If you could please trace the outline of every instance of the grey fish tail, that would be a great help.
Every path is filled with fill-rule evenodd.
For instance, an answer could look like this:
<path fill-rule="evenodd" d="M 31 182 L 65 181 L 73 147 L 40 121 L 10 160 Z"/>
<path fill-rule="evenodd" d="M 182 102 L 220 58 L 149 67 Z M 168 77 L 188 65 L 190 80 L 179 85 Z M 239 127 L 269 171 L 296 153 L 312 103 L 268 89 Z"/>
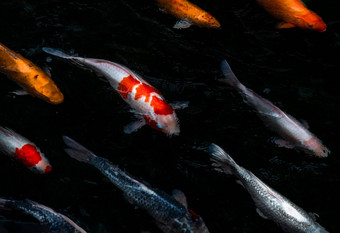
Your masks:
<path fill-rule="evenodd" d="M 64 149 L 67 154 L 71 157 L 81 162 L 90 163 L 91 163 L 91 160 L 96 157 L 96 155 L 80 144 L 72 139 L 66 136 L 62 136 L 63 140 L 65 143 L 69 148 Z"/>
<path fill-rule="evenodd" d="M 221 70 L 224 76 L 224 78 L 218 80 L 225 83 L 233 87 L 235 87 L 240 83 L 231 69 L 230 66 L 226 60 L 223 60 L 221 63 Z"/>
<path fill-rule="evenodd" d="M 61 50 L 49 47 L 43 47 L 42 50 L 47 53 L 51 55 L 52 55 L 63 58 L 70 59 L 68 58 L 73 58 L 73 56 L 71 56 L 61 51 Z"/>
<path fill-rule="evenodd" d="M 226 173 L 227 174 L 233 174 L 233 169 L 238 166 L 234 160 L 232 159 L 230 155 L 225 152 L 222 148 L 217 145 L 213 143 L 212 143 L 209 149 L 211 154 L 211 161 L 213 162 L 212 165 L 215 169 L 215 170 Z"/>
<path fill-rule="evenodd" d="M 13 201 L 11 200 L 0 198 L 0 209 L 9 210 L 13 209 Z"/>

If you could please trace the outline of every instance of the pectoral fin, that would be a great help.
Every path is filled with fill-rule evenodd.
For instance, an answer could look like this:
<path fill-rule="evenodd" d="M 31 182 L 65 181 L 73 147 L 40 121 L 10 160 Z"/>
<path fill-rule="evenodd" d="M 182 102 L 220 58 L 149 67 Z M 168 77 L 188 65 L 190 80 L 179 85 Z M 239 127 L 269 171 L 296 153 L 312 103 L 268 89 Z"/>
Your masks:
<path fill-rule="evenodd" d="M 271 140 L 280 147 L 284 147 L 290 149 L 294 148 L 296 146 L 294 145 L 288 141 L 287 141 L 283 139 L 275 138 Z"/>
<path fill-rule="evenodd" d="M 19 90 L 11 92 L 10 93 L 20 96 L 29 95 L 29 93 L 25 90 L 21 89 L 23 90 Z"/>
<path fill-rule="evenodd" d="M 144 120 L 145 119 L 140 119 L 142 120 L 139 120 L 132 122 L 124 127 L 124 133 L 129 134 L 136 131 L 140 128 L 146 124 Z"/>
<path fill-rule="evenodd" d="M 175 25 L 174 24 L 173 28 L 178 29 L 184 29 L 189 28 L 192 24 L 192 22 L 188 19 L 183 19 L 178 21 L 177 21 Z"/>
<path fill-rule="evenodd" d="M 174 110 L 179 109 L 183 109 L 188 107 L 189 103 L 189 101 L 180 101 L 171 103 L 170 104 Z"/>
<path fill-rule="evenodd" d="M 267 219 L 269 218 L 263 214 L 257 207 L 256 210 L 256 211 L 262 218 Z"/>
<path fill-rule="evenodd" d="M 319 216 L 318 214 L 311 212 L 309 212 L 308 214 L 315 222 Z"/>
<path fill-rule="evenodd" d="M 187 200 L 185 194 L 181 191 L 177 189 L 175 189 L 174 191 L 173 189 L 172 195 L 174 198 L 184 206 L 187 208 L 188 207 L 187 204 Z"/>
<path fill-rule="evenodd" d="M 291 23 L 283 22 L 281 22 L 277 24 L 276 27 L 277 29 L 281 29 L 290 28 L 296 27 L 297 26 Z"/>

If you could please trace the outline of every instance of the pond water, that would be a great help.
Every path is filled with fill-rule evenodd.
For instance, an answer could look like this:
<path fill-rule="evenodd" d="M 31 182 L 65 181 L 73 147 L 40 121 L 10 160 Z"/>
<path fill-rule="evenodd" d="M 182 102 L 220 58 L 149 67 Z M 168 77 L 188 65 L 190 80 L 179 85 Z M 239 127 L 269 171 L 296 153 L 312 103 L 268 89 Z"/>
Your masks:
<path fill-rule="evenodd" d="M 317 213 L 320 217 L 316 220 L 330 232 L 340 232 L 339 213 L 339 122 L 339 66 L 340 26 L 339 11 L 330 0 L 320 1 L 310 0 L 305 3 L 321 16 L 328 25 L 327 31 L 322 33 L 293 29 L 275 30 L 276 21 L 252 0 L 232 0 L 192 1 L 215 16 L 223 26 L 219 29 L 209 29 L 193 26 L 184 30 L 172 29 L 177 19 L 159 9 L 154 1 L 97 0 L 67 1 L 56 0 L 44 1 L 2 0 L 0 4 L 0 42 L 42 67 L 49 69 L 53 79 L 66 97 L 61 105 L 52 105 L 32 96 L 16 96 L 10 93 L 19 89 L 17 84 L 0 74 L 0 125 L 10 128 L 34 142 L 48 158 L 54 168 L 48 175 L 36 175 L 5 155 L 0 155 L 0 197 L 14 199 L 32 199 L 68 216 L 89 232 L 159 232 L 146 212 L 136 208 L 125 200 L 121 192 L 94 168 L 70 158 L 64 151 L 63 134 L 71 137 L 100 156 L 108 159 L 136 177 L 170 194 L 173 189 L 181 189 L 187 196 L 189 207 L 202 216 L 211 232 L 275 233 L 282 230 L 273 222 L 262 218 L 256 213 L 254 204 L 247 191 L 235 182 L 234 178 L 215 172 L 210 165 L 207 148 L 213 141 L 231 154 L 238 164 L 251 171 L 263 181 L 307 211 Z M 163 94 L 168 102 L 189 101 L 189 107 L 176 111 L 180 122 L 181 134 L 171 138 L 146 126 L 131 134 L 124 134 L 123 127 L 136 119 L 130 108 L 102 77 L 44 53 L 41 48 L 45 46 L 57 48 L 84 57 L 101 58 L 125 65 L 143 77 Z M 235 90 L 216 80 L 223 77 L 219 66 L 222 59 L 226 59 L 236 75 L 243 84 L 296 118 L 307 121 L 312 132 L 318 136 L 331 151 L 329 158 L 319 159 L 310 157 L 291 149 L 277 147 L 271 140 L 277 134 L 268 130 Z M 0 211 L 0 232 L 42 232 L 37 220 L 17 212 Z"/>

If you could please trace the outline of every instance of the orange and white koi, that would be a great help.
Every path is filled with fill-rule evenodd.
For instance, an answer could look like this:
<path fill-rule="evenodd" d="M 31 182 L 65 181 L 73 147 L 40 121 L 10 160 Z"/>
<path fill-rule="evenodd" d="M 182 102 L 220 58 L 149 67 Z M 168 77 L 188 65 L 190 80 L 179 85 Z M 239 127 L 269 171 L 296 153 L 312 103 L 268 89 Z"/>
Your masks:
<path fill-rule="evenodd" d="M 156 0 L 159 6 L 171 14 L 180 19 L 174 26 L 174 28 L 179 29 L 187 28 L 194 24 L 201 27 L 214 28 L 218 28 L 222 25 L 209 13 L 203 10 L 196 5 L 186 0 Z"/>
<path fill-rule="evenodd" d="M 43 100 L 53 104 L 59 104 L 64 101 L 64 97 L 62 93 L 54 82 L 49 76 L 49 75 L 37 66 L 30 61 L 19 54 L 11 50 L 4 45 L 0 43 L 0 71 L 7 75 L 7 77 L 11 79 L 21 86 L 28 93 Z M 22 92 L 18 92 L 17 94 L 22 94 Z"/>
<path fill-rule="evenodd" d="M 315 30 L 321 32 L 326 31 L 327 26 L 324 22 L 321 17 L 314 12 L 308 9 L 304 3 L 300 0 L 257 0 L 258 3 L 271 15 L 275 18 L 283 21 L 276 26 L 280 29 L 283 28 L 287 28 L 298 27 L 304 29 L 308 29 Z"/>
<path fill-rule="evenodd" d="M 303 151 L 310 155 L 318 157 L 327 157 L 330 152 L 315 135 L 310 132 L 306 127 L 291 116 L 287 114 L 269 101 L 263 98 L 244 86 L 236 77 L 228 64 L 224 59 L 221 64 L 221 68 L 225 78 L 220 80 L 236 89 L 241 95 L 246 103 L 255 109 L 258 115 L 265 124 L 267 126 L 272 130 L 278 133 L 283 139 L 279 139 L 275 140 L 276 144 L 282 147 L 295 148 Z"/>
<path fill-rule="evenodd" d="M 184 106 L 174 106 L 174 108 L 169 104 L 165 100 L 161 93 L 139 76 L 127 68 L 119 64 L 110 61 L 99 59 L 76 57 L 68 55 L 58 50 L 50 48 L 44 47 L 43 51 L 52 55 L 70 60 L 76 63 L 90 68 L 103 75 L 109 81 L 111 85 L 130 106 L 137 111 L 137 114 L 142 116 L 143 118 L 126 126 L 124 130 L 125 133 L 132 133 L 144 125 L 147 124 L 153 128 L 169 135 L 178 135 L 180 131 L 177 117 L 174 109 L 179 108 Z"/>
<path fill-rule="evenodd" d="M 31 170 L 35 172 L 44 174 L 50 172 L 52 168 L 48 160 L 40 150 L 35 144 L 24 137 L 18 134 L 12 130 L 7 128 L 0 127 L 0 151 L 14 158 L 20 162 L 26 167 Z"/>

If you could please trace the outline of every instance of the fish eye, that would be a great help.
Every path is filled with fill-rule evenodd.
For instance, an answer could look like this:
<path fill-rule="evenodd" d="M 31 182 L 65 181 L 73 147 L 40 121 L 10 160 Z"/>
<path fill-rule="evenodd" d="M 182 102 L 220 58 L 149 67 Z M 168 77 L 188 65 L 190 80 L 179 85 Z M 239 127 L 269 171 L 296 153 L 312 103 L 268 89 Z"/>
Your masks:
<path fill-rule="evenodd" d="M 313 27 L 313 24 L 311 24 L 307 25 L 311 28 Z"/>
<path fill-rule="evenodd" d="M 162 125 L 158 123 L 157 124 L 156 126 L 161 129 L 162 129 Z"/>

